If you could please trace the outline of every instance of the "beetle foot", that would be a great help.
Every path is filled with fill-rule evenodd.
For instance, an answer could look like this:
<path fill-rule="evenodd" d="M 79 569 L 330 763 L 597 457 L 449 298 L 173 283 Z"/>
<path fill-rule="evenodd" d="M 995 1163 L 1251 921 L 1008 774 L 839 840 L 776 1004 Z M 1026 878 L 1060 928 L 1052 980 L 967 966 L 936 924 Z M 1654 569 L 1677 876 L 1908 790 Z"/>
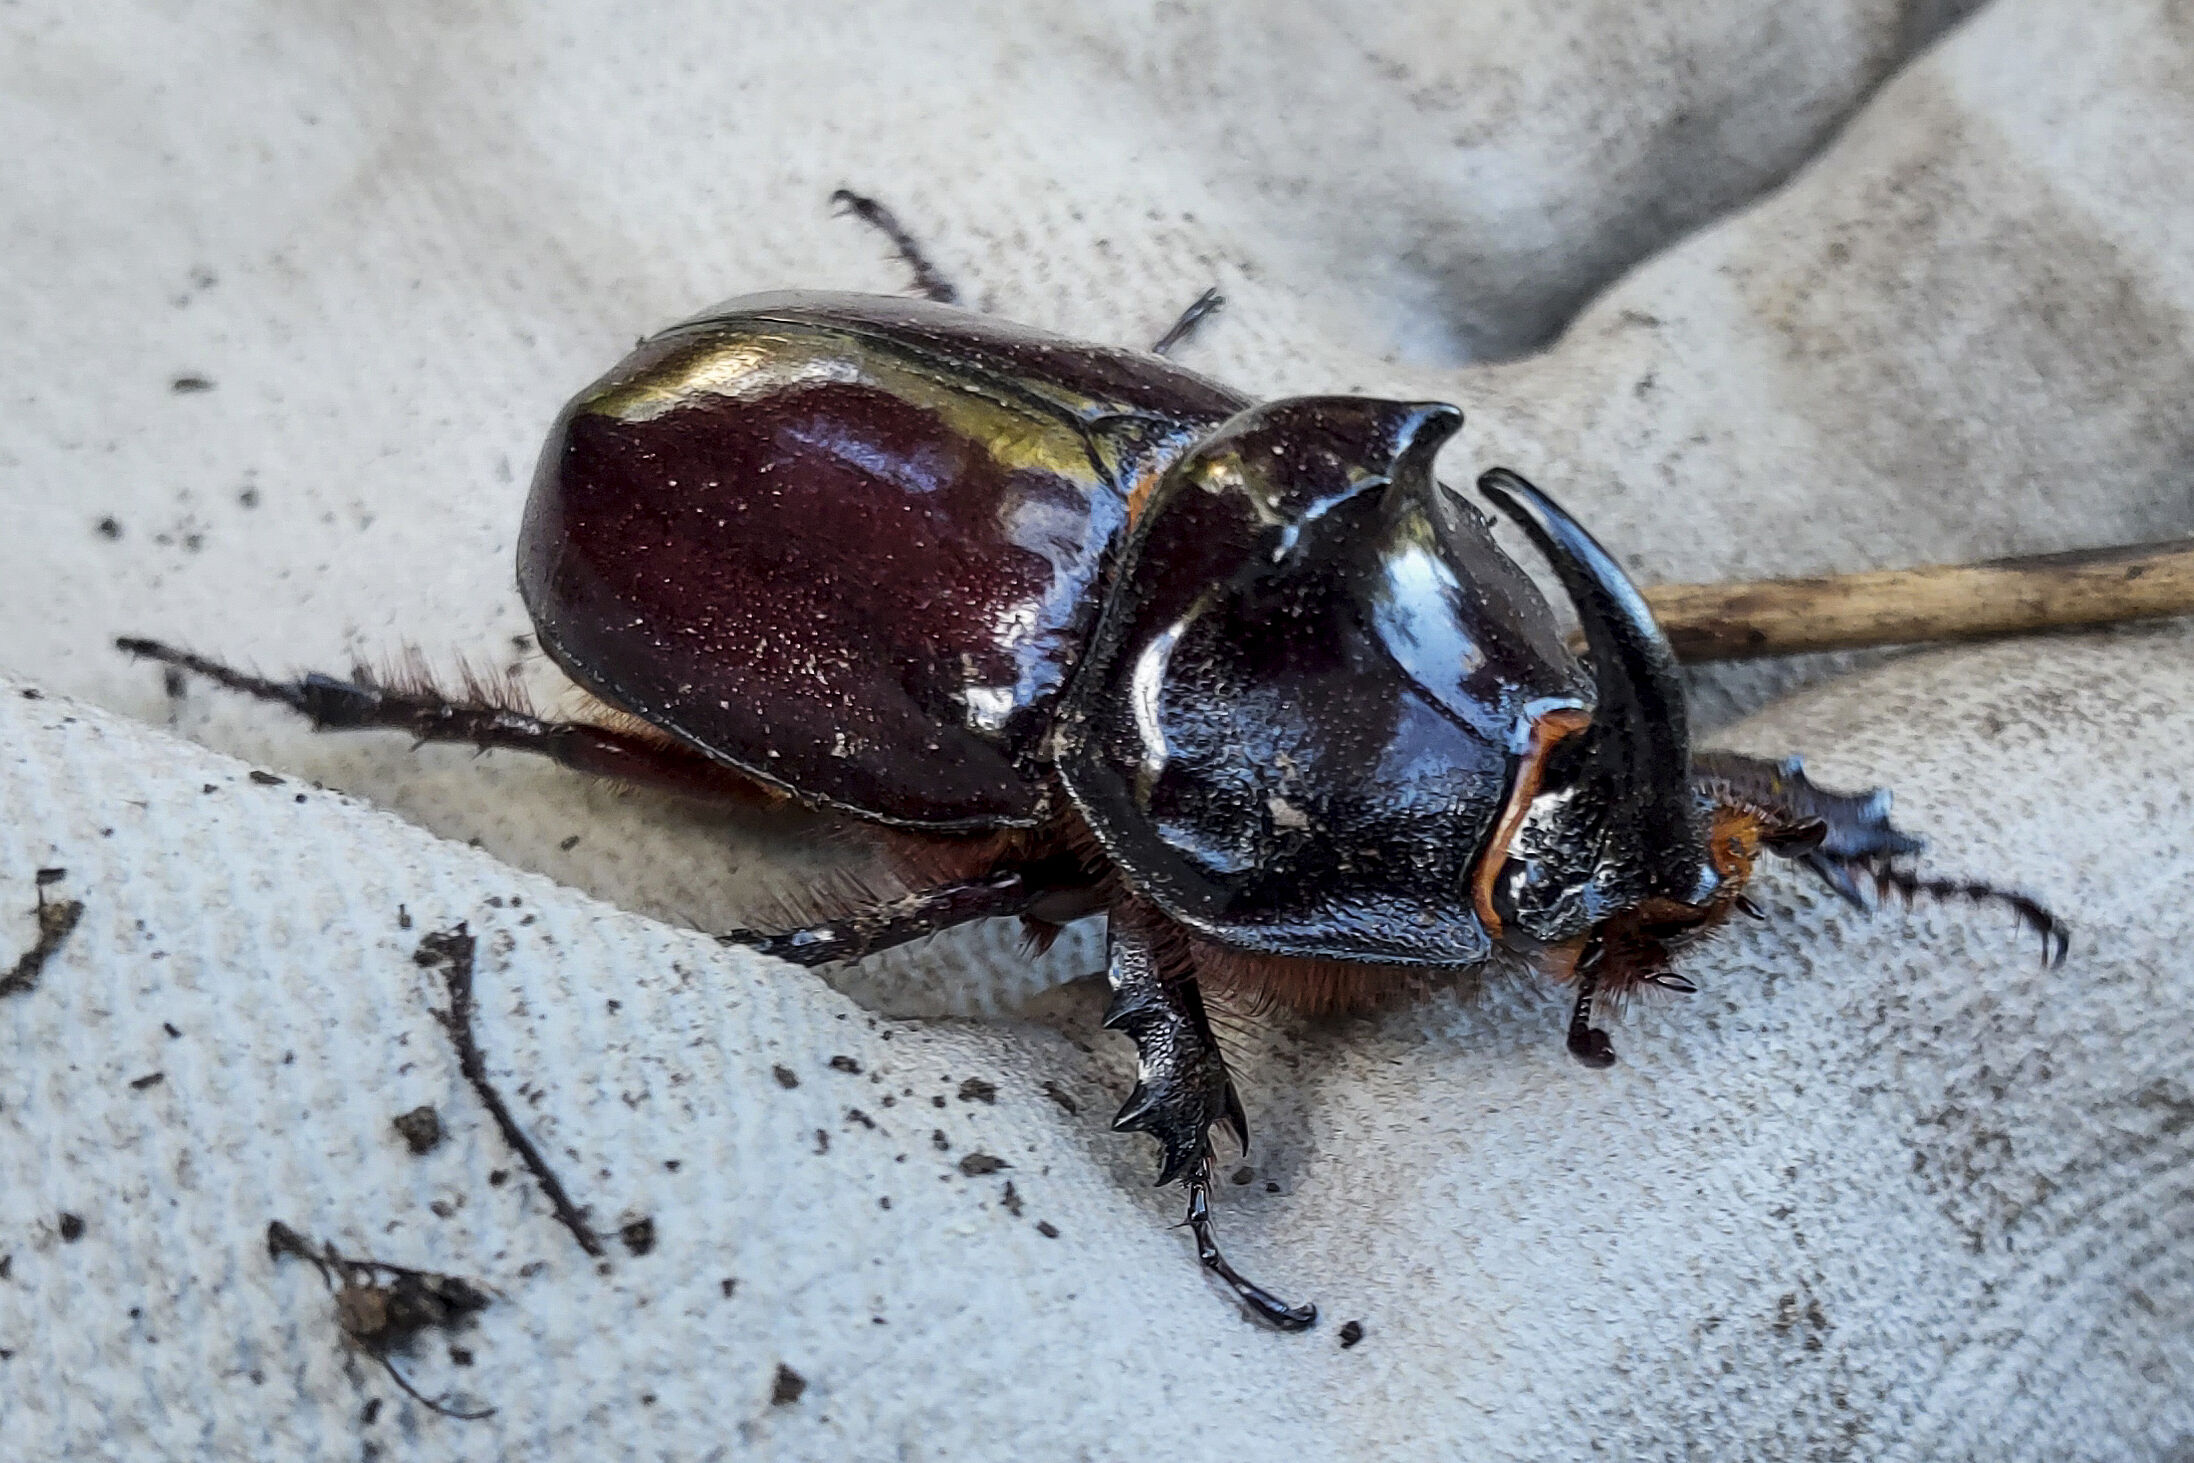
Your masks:
<path fill-rule="evenodd" d="M 1153 354 L 1164 356 L 1191 334 L 1201 322 L 1224 307 L 1225 297 L 1213 286 L 1202 292 L 1150 348 Z"/>
<path fill-rule="evenodd" d="M 1579 963 L 1578 990 L 1567 1031 L 1566 1045 L 1571 1055 L 1588 1068 L 1605 1069 L 1615 1064 L 1616 1055 L 1607 1032 L 1591 1025 L 1595 997 L 1602 977 L 1597 969 L 1587 969 L 1582 959 Z"/>
<path fill-rule="evenodd" d="M 1146 1132 L 1159 1141 L 1162 1153 L 1159 1187 L 1179 1179 L 1209 1151 L 1208 1134 L 1214 1124 L 1225 1122 L 1246 1152 L 1248 1140 L 1246 1117 L 1234 1091 L 1193 975 L 1169 972 L 1148 933 L 1114 924 L 1107 974 L 1113 991 L 1101 1024 L 1125 1032 L 1137 1044 L 1139 1080 L 1112 1123 L 1115 1131 Z"/>
<path fill-rule="evenodd" d="M 1223 1280 L 1258 1320 L 1284 1331 L 1304 1331 L 1316 1323 L 1318 1312 L 1315 1304 L 1290 1305 L 1235 1271 L 1218 1248 L 1209 1218 L 1212 1157 L 1207 1143 L 1198 1157 L 1194 1173 L 1190 1180 L 1188 1209 L 1182 1223 L 1193 1232 L 1201 1265 Z"/>
<path fill-rule="evenodd" d="M 1977 902 L 1994 902 L 2009 906 L 2025 926 L 2042 935 L 2044 966 L 2061 966 L 2069 950 L 2069 926 L 2031 896 L 1980 882 L 1923 877 L 1905 869 L 1877 865 L 1864 870 L 1880 894 L 1896 893 L 1909 904 L 1921 894 L 1939 899 L 1962 898 Z"/>
<path fill-rule="evenodd" d="M 903 226 L 892 211 L 875 199 L 841 188 L 832 193 L 830 201 L 834 207 L 850 213 L 883 234 L 912 273 L 917 290 L 928 299 L 945 304 L 957 304 L 960 297 L 955 286 L 928 258 L 910 231 Z"/>

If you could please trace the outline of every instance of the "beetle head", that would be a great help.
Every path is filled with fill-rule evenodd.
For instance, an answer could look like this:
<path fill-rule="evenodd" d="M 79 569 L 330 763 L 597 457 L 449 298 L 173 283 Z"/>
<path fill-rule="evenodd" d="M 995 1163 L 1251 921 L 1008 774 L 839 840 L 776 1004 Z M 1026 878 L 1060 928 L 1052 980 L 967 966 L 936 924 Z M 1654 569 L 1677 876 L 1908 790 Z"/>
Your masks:
<path fill-rule="evenodd" d="M 1597 702 L 1588 728 L 1551 750 L 1535 801 L 1510 847 L 1495 897 L 1496 907 L 1535 939 L 1558 940 L 1648 901 L 1678 908 L 1704 909 L 1730 874 L 1709 857 L 1705 812 L 1691 782 L 1687 706 L 1671 648 L 1635 587 L 1604 548 L 1552 500 L 1514 472 L 1496 468 L 1479 479 L 1480 490 L 1519 524 L 1552 565 L 1575 607 L 1586 641 Z"/>

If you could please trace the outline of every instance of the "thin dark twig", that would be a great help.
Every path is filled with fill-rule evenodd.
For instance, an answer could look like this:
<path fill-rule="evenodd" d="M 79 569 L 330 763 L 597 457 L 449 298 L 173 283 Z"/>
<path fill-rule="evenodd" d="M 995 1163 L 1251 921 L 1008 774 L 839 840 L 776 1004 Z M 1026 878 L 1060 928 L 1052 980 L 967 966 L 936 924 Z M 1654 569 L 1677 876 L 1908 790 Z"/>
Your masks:
<path fill-rule="evenodd" d="M 457 1420 L 481 1420 L 493 1415 L 498 1410 L 491 1405 L 475 1411 L 460 1410 L 422 1394 L 399 1370 L 386 1352 L 368 1349 L 368 1353 L 377 1361 L 401 1390 L 425 1407 L 441 1415 Z"/>
<path fill-rule="evenodd" d="M 456 1286 L 468 1293 L 477 1293 L 478 1286 L 441 1273 L 370 1258 L 344 1256 L 330 1243 L 317 1252 L 301 1234 L 280 1221 L 270 1221 L 266 1241 L 270 1256 L 278 1258 L 287 1255 L 310 1261 L 332 1285 L 338 1277 L 348 1278 L 354 1271 L 368 1277 L 385 1274 L 392 1277 L 433 1283 L 442 1287 Z M 479 1304 L 484 1306 L 485 1298 L 481 1296 Z"/>
<path fill-rule="evenodd" d="M 33 989 L 44 967 L 80 921 L 85 908 L 81 901 L 47 901 L 42 884 L 38 891 L 37 915 L 39 934 L 33 946 L 20 957 L 6 976 L 0 978 L 0 998 L 25 993 Z"/>
<path fill-rule="evenodd" d="M 441 966 L 450 996 L 450 1009 L 434 1013 L 449 1033 L 457 1053 L 461 1073 L 492 1114 L 509 1148 L 516 1152 L 551 1203 L 554 1214 L 588 1255 L 599 1258 L 607 1252 L 543 1155 L 523 1131 L 487 1075 L 484 1059 L 473 1032 L 473 985 L 475 941 L 462 922 L 452 930 L 428 934 L 413 957 L 423 967 Z"/>

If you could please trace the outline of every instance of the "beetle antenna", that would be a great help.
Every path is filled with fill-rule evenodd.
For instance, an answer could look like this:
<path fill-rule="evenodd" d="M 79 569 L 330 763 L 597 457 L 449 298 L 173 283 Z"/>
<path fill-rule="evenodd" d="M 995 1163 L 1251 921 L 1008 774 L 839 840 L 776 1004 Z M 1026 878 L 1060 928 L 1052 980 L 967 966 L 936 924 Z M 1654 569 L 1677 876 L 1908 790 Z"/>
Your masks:
<path fill-rule="evenodd" d="M 913 236 L 887 207 L 871 198 L 840 187 L 832 193 L 830 201 L 838 210 L 850 213 L 883 234 L 912 273 L 917 290 L 927 299 L 944 304 L 958 304 L 959 291 L 928 259 Z"/>
<path fill-rule="evenodd" d="M 2036 900 L 2018 891 L 2001 889 L 1988 883 L 1922 877 L 1906 869 L 1880 864 L 1864 868 L 1881 894 L 1897 893 L 1909 907 L 1921 895 L 1939 899 L 1962 898 L 1978 903 L 2000 903 L 2012 908 L 2023 925 L 2042 935 L 2044 966 L 2061 966 L 2069 950 L 2069 926 Z"/>

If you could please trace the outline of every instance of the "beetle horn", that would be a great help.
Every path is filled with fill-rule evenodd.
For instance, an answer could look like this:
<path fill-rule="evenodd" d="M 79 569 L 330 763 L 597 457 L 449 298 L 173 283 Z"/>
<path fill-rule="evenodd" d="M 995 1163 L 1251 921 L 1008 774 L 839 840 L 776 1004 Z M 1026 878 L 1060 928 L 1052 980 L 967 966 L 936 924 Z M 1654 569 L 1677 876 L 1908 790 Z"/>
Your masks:
<path fill-rule="evenodd" d="M 1636 587 L 1602 546 L 1550 498 L 1515 472 L 1497 467 L 1479 478 L 1478 488 L 1522 527 L 1555 569 L 1578 614 L 1587 644 L 1597 695 L 1591 738 L 1593 759 L 1614 782 L 1614 800 L 1629 811 L 1650 866 L 1645 870 L 1651 890 L 1689 903 L 1702 902 L 1718 881 L 1706 857 L 1704 829 L 1691 784 L 1687 707 L 1672 648 Z"/>

